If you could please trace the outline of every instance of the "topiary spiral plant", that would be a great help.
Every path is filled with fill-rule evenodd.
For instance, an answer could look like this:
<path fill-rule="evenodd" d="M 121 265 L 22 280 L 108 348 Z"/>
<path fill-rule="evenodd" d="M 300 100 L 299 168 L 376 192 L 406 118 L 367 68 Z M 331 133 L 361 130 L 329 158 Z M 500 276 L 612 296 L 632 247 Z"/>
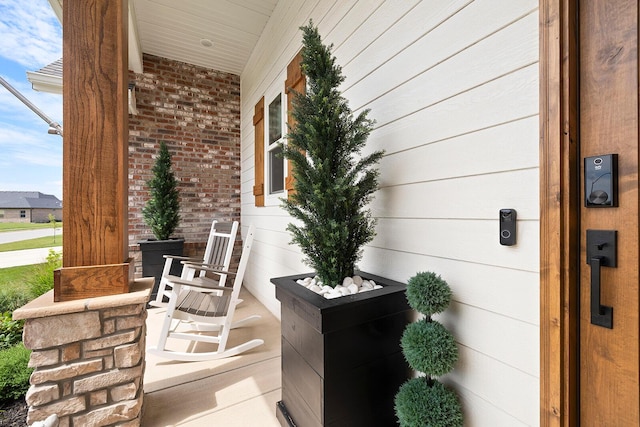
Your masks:
<path fill-rule="evenodd" d="M 377 188 L 378 171 L 374 167 L 384 154 L 380 150 L 364 156 L 359 155 L 373 127 L 373 121 L 367 117 L 369 110 L 364 110 L 354 117 L 345 98 L 340 94 L 339 87 L 344 80 L 340 66 L 336 64 L 330 46 L 324 45 L 317 29 L 311 21 L 303 28 L 302 69 L 307 79 L 306 94 L 295 93 L 292 114 L 295 124 L 289 131 L 287 138 L 288 143 L 283 146 L 283 155 L 291 162 L 294 178 L 294 191 L 284 203 L 284 207 L 292 217 L 300 221 L 288 225 L 287 229 L 292 233 L 292 242 L 299 245 L 306 258 L 306 262 L 311 266 L 324 284 L 334 287 L 346 277 L 353 276 L 355 264 L 360 257 L 362 246 L 374 238 L 375 221 L 366 207 Z"/>
<path fill-rule="evenodd" d="M 419 272 L 408 281 L 406 294 L 409 305 L 426 317 L 407 326 L 401 340 L 401 345 L 405 358 L 411 368 L 425 374 L 407 381 L 399 390 L 395 398 L 395 412 L 401 427 L 457 427 L 463 424 L 462 411 L 456 393 L 439 382 L 436 378 L 451 371 L 458 358 L 458 350 L 453 336 L 443 325 L 432 319 L 432 315 L 444 311 L 450 303 L 451 291 L 447 283 L 433 272 Z"/>

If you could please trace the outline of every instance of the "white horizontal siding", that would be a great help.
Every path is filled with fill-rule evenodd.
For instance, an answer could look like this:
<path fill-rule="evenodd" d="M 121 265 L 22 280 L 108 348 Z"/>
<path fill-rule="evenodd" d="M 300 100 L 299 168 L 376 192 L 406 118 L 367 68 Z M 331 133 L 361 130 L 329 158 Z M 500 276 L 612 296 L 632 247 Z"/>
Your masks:
<path fill-rule="evenodd" d="M 462 393 L 468 401 L 485 401 L 500 411 L 517 420 L 525 426 L 539 426 L 539 407 L 537 403 L 539 399 L 539 378 L 517 369 L 489 356 L 459 344 L 459 359 L 456 369 L 448 375 L 446 380 L 457 390 L 463 390 Z M 506 426 L 511 424 L 490 424 L 484 417 L 484 413 L 478 413 L 466 418 L 465 425 L 490 427 L 500 425 Z M 471 403 L 469 407 L 475 407 Z"/>
<path fill-rule="evenodd" d="M 400 255 L 394 254 L 394 250 L 370 247 L 365 251 L 361 264 L 362 270 L 369 271 L 376 269 L 397 280 L 406 281 L 418 271 L 434 271 L 441 275 L 451 287 L 455 301 L 489 311 L 512 319 L 537 325 L 539 324 L 539 308 L 537 304 L 539 297 L 539 280 L 538 273 L 475 263 L 408 252 L 404 252 Z"/>
<path fill-rule="evenodd" d="M 299 28 L 313 18 L 326 42 L 331 44 L 346 77 L 342 88 L 353 109 L 371 108 L 370 116 L 377 121 L 365 151 L 386 150 L 380 165 L 380 189 L 370 207 L 378 222 L 375 240 L 365 248 L 359 268 L 404 282 L 419 271 L 435 271 L 453 288 L 454 302 L 440 318 L 458 339 L 461 357 L 456 369 L 444 379 L 458 390 L 464 405 L 466 426 L 539 425 L 539 276 L 538 25 L 537 2 L 533 0 L 498 2 L 491 0 L 374 0 L 370 1 L 280 0 L 241 78 L 242 106 L 242 220 L 245 228 L 252 221 L 258 228 L 244 285 L 278 316 L 279 307 L 269 278 L 310 271 L 302 260 L 299 248 L 290 244 L 288 215 L 278 206 L 255 208 L 252 190 L 254 182 L 253 107 L 263 94 L 283 85 L 286 65 L 302 46 Z M 499 246 L 498 212 L 502 208 L 512 208 L 518 211 L 518 245 L 511 247 Z"/>

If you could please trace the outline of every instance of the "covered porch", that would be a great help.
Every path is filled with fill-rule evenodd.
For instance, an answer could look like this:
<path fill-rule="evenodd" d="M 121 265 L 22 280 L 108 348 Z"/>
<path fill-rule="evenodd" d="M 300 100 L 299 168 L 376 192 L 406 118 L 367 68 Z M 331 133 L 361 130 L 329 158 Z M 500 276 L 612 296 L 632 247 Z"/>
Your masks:
<path fill-rule="evenodd" d="M 268 153 L 262 144 L 268 120 L 260 117 L 275 100 L 287 97 L 289 68 L 301 46 L 299 26 L 313 19 L 334 49 L 347 78 L 343 91 L 355 111 L 370 108 L 377 123 L 370 139 L 370 149 L 387 151 L 381 163 L 381 188 L 371 208 L 379 220 L 376 239 L 367 248 L 358 268 L 403 282 L 418 271 L 434 270 L 447 279 L 454 293 L 453 309 L 442 320 L 454 330 L 461 350 L 460 363 L 444 380 L 459 392 L 470 425 L 562 425 L 564 396 L 560 396 L 561 377 L 540 360 L 541 331 L 555 330 L 554 315 L 540 316 L 540 238 L 539 151 L 540 23 L 557 24 L 556 8 L 565 2 L 419 1 L 232 0 L 225 2 L 174 2 L 163 0 L 92 0 L 91 26 L 71 20 L 77 0 L 49 0 L 70 28 L 89 38 L 99 33 L 96 28 L 119 30 L 84 50 L 91 60 L 67 61 L 65 67 L 82 74 L 74 81 L 65 70 L 65 100 L 74 100 L 73 112 L 86 115 L 74 128 L 65 119 L 65 146 L 74 145 L 85 150 L 79 157 L 65 156 L 66 165 L 79 165 L 89 158 L 103 163 L 77 171 L 86 175 L 66 181 L 65 206 L 75 206 L 78 221 L 65 219 L 65 231 L 78 231 L 64 242 L 86 239 L 86 246 L 70 244 L 64 258 L 68 268 L 124 263 L 139 276 L 136 242 L 149 236 L 139 213 L 147 195 L 145 187 L 158 143 L 163 140 L 176 152 L 176 165 L 182 175 L 183 225 L 177 232 L 185 237 L 189 254 L 201 251 L 211 219 L 241 220 L 243 235 L 250 223 L 257 225 L 256 240 L 245 279 L 246 301 L 254 301 L 264 320 L 254 327 L 266 344 L 243 355 L 217 362 L 177 363 L 145 357 L 143 425 L 276 425 L 275 404 L 280 394 L 279 305 L 269 278 L 307 272 L 299 250 L 289 244 L 288 217 L 279 206 L 278 195 L 264 195 L 269 170 L 263 169 Z M 497 239 L 497 212 L 506 206 L 518 210 L 519 241 L 515 247 L 500 246 Z M 161 314 L 148 310 L 146 344 L 155 339 Z M 134 82 L 137 114 L 127 114 L 127 84 Z M 95 73 L 107 81 L 101 90 L 85 90 L 81 83 L 92 82 Z M 111 10 L 110 22 L 94 10 Z M 259 423 L 247 420 L 243 416 L 258 416 Z M 117 255 L 109 260 L 92 254 Z M 100 185 L 108 173 L 110 185 Z M 98 177 L 93 186 L 83 180 Z M 110 60 L 115 45 L 117 62 Z M 92 211 L 107 206 L 114 211 Z M 222 104 L 215 97 L 224 93 Z"/>
<path fill-rule="evenodd" d="M 240 342 L 257 337 L 265 340 L 263 345 L 241 355 L 218 360 L 201 362 L 178 362 L 147 354 L 144 378 L 144 402 L 141 426 L 189 426 L 196 427 L 208 425 L 239 427 L 249 426 L 280 427 L 276 417 L 276 404 L 281 398 L 281 371 L 280 322 L 247 291 L 242 291 L 243 304 L 238 308 L 238 315 L 259 314 L 262 318 L 250 327 L 236 330 L 231 339 Z M 147 324 L 147 343 L 152 345 L 159 335 L 165 309 L 153 308 L 148 311 Z"/>

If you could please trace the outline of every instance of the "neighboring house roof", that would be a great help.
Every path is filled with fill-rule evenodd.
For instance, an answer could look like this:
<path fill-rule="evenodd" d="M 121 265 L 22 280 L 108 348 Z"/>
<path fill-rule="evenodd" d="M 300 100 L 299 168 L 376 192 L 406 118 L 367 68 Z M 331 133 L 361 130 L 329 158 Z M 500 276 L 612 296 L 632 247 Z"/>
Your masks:
<path fill-rule="evenodd" d="M 62 203 L 56 196 L 33 191 L 31 192 L 9 191 L 0 191 L 0 208 L 11 209 L 33 209 L 37 208 L 44 209 L 62 209 Z"/>

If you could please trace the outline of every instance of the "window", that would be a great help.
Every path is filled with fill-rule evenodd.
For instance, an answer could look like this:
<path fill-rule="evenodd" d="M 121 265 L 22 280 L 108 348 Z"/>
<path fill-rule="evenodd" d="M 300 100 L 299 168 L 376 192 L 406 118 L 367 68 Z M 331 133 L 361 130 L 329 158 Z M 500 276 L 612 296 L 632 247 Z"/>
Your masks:
<path fill-rule="evenodd" d="M 268 184 L 267 195 L 267 200 L 269 200 L 269 196 L 274 196 L 281 195 L 284 191 L 284 175 L 285 177 L 284 167 L 285 161 L 281 156 L 284 139 L 283 135 L 284 121 L 282 94 L 278 93 L 269 104 L 267 111 L 267 118 L 268 128 L 266 132 L 268 138 L 265 145 L 267 163 L 266 180 Z"/>
<path fill-rule="evenodd" d="M 292 89 L 301 93 L 305 92 L 306 80 L 301 69 L 302 52 L 298 53 L 287 67 L 287 73 L 284 88 L 277 88 L 273 90 L 283 89 L 286 94 L 286 99 L 282 92 L 271 92 L 270 96 L 265 99 L 264 95 L 257 103 L 254 108 L 253 124 L 254 128 L 254 182 L 253 191 L 255 206 L 276 205 L 284 194 L 292 195 L 294 181 L 290 163 L 279 157 L 284 141 L 284 132 L 286 128 L 287 112 L 291 110 L 293 95 Z"/>
<path fill-rule="evenodd" d="M 20 218 L 26 218 L 26 211 L 24 210 L 20 210 Z"/>
<path fill-rule="evenodd" d="M 4 218 L 5 215 L 4 210 L 0 210 L 0 218 Z"/>

